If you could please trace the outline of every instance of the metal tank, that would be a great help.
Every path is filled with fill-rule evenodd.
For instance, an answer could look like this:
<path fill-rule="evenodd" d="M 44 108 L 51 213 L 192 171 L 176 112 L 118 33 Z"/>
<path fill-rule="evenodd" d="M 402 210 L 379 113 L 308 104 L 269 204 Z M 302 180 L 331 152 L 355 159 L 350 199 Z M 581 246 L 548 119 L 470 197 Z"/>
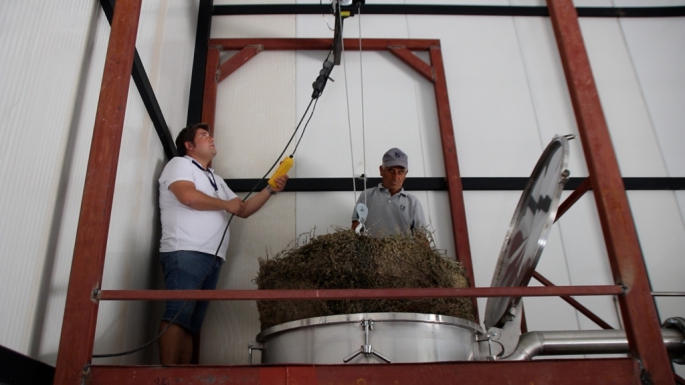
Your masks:
<path fill-rule="evenodd" d="M 262 350 L 262 363 L 284 364 L 295 363 L 328 364 L 351 363 L 395 363 L 482 360 L 501 358 L 505 350 L 501 340 L 501 329 L 485 335 L 479 325 L 461 318 L 430 314 L 402 313 L 363 313 L 310 318 L 277 325 L 263 331 L 256 337 L 261 346 L 248 346 L 250 364 L 253 350 Z M 526 286 L 545 245 L 564 183 L 568 180 L 569 173 L 566 169 L 568 154 L 568 141 L 572 136 L 556 136 L 541 156 L 522 195 L 502 248 L 492 286 Z M 486 314 L 486 327 L 501 326 L 515 316 L 511 313 L 516 307 L 520 298 L 506 298 L 489 298 Z"/>
<path fill-rule="evenodd" d="M 623 330 L 532 332 L 521 335 L 521 297 L 493 297 L 488 300 L 485 312 L 485 331 L 477 324 L 460 318 L 430 314 L 402 313 L 370 313 L 339 315 L 310 318 L 277 325 L 263 331 L 256 337 L 261 346 L 249 345 L 249 361 L 251 365 L 253 350 L 262 350 L 262 364 L 308 363 L 313 364 L 367 363 L 397 363 L 490 360 L 529 360 L 536 356 L 609 353 L 629 353 L 628 342 Z M 555 137 L 547 147 L 536 165 L 522 194 L 503 244 L 491 283 L 491 287 L 522 287 L 527 286 L 542 253 L 555 218 L 561 193 L 570 173 L 566 168 L 568 156 L 568 141 L 575 137 L 568 135 Z M 679 364 L 685 363 L 685 319 L 675 317 L 667 320 L 662 327 L 663 341 L 673 361 Z"/>
<path fill-rule="evenodd" d="M 410 313 L 360 313 L 310 318 L 277 325 L 263 331 L 256 337 L 262 347 L 251 346 L 250 351 L 255 349 L 262 350 L 262 363 L 289 364 L 294 363 L 329 364 L 354 363 L 397 363 L 478 360 L 476 336 L 482 333 L 481 328 L 475 323 L 459 318 L 439 315 Z"/>

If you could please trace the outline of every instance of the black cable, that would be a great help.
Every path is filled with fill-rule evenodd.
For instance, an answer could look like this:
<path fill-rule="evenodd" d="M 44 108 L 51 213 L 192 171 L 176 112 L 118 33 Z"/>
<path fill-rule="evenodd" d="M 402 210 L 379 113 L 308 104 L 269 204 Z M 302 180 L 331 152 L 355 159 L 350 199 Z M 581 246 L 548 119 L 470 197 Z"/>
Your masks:
<path fill-rule="evenodd" d="M 292 142 L 313 103 L 315 104 L 310 115 L 306 122 L 302 132 L 293 152 L 293 156 L 296 151 L 310 121 L 313 116 L 318 99 L 318 97 L 311 99 L 303 115 L 286 145 L 274 163 L 259 181 L 254 186 L 250 192 L 242 200 L 244 201 L 255 191 L 258 186 L 268 175 L 279 162 L 281 158 L 285 153 Z M 123 352 L 107 354 L 94 354 L 91 358 L 105 358 L 121 356 L 131 354 L 141 350 L 147 347 L 158 340 L 169 328 L 178 317 L 190 300 L 185 300 L 182 306 L 173 318 L 169 321 L 167 325 L 156 337 L 137 348 Z M 214 255 L 211 263 L 212 267 L 205 274 L 199 286 L 194 290 L 199 290 L 203 284 L 213 267 L 230 224 L 235 214 L 231 214 L 223 233 L 218 247 Z M 330 51 L 325 60 L 329 58 L 332 51 Z"/>
<path fill-rule="evenodd" d="M 309 118 L 306 123 L 301 136 L 297 143 L 299 146 L 299 142 L 302 138 L 302 136 L 313 115 L 315 107 L 318 102 L 318 98 L 312 98 L 295 130 L 283 150 L 279 155 L 276 160 L 269 169 L 260 180 L 259 180 L 245 197 L 243 200 L 244 201 L 253 193 L 261 182 L 266 179 L 266 178 L 273 169 L 279 162 L 294 138 L 300 126 L 313 102 L 316 101 Z M 235 214 L 232 214 L 224 230 L 219 246 L 219 249 L 224 239 L 227 232 L 229 226 Z M 295 150 L 298 149 L 296 145 Z M 294 156 L 295 151 L 293 151 Z"/>
<path fill-rule="evenodd" d="M 314 100 L 316 100 L 312 109 L 312 113 L 311 113 L 309 118 L 306 123 L 300 136 L 292 153 L 292 155 L 294 155 L 304 135 L 309 122 L 313 116 L 316 106 L 318 102 L 318 97 Z"/>

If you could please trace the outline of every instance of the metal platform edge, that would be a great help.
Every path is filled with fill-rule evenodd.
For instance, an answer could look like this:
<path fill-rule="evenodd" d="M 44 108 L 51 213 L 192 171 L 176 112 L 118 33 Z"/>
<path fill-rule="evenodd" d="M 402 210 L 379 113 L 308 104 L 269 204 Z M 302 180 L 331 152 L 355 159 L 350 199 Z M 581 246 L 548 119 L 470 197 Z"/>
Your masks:
<path fill-rule="evenodd" d="M 514 362 L 495 361 L 487 362 L 451 362 L 412 364 L 313 365 L 309 364 L 292 365 L 215 366 L 211 365 L 166 367 L 158 366 L 91 366 L 85 374 L 85 384 L 92 385 L 119 384 L 210 384 L 214 385 L 227 384 L 350 384 L 381 385 L 450 383 L 451 379 L 465 385 L 473 384 L 504 383 L 511 385 L 548 384 L 563 385 L 596 384 L 613 385 L 640 384 L 640 371 L 638 361 L 631 358 L 607 358 L 603 359 L 563 359 Z"/>

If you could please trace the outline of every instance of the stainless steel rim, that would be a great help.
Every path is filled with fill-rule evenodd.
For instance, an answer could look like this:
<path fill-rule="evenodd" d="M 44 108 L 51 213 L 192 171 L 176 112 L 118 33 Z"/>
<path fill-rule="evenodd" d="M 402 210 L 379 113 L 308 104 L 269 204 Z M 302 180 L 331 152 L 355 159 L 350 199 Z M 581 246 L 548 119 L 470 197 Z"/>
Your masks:
<path fill-rule="evenodd" d="M 482 328 L 476 323 L 460 318 L 435 314 L 407 313 L 358 313 L 354 314 L 347 314 L 316 317 L 293 321 L 277 325 L 264 330 L 257 335 L 256 340 L 262 343 L 267 337 L 287 331 L 292 331 L 297 329 L 358 322 L 370 319 L 377 323 L 408 322 L 439 324 L 463 328 L 475 333 L 482 333 Z"/>

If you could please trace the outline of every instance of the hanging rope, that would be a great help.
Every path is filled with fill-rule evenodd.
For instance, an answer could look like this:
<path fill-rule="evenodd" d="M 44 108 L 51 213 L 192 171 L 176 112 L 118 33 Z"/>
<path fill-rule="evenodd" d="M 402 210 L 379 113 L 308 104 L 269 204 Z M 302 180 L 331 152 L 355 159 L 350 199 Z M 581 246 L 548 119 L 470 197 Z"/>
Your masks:
<path fill-rule="evenodd" d="M 368 203 L 367 202 L 367 174 L 366 163 L 365 128 L 365 122 L 364 99 L 364 89 L 363 76 L 362 53 L 362 40 L 361 17 L 361 6 L 358 6 L 358 14 L 359 20 L 358 26 L 359 42 L 359 51 L 360 73 L 361 100 L 362 122 L 362 133 L 363 155 L 363 167 L 364 171 L 363 175 L 364 191 L 364 204 Z"/>
<path fill-rule="evenodd" d="M 343 38 L 342 51 L 343 68 L 345 80 L 345 92 L 347 111 L 347 116 L 349 137 L 350 147 L 350 151 L 352 170 L 353 199 L 353 204 L 356 205 L 356 192 L 355 169 L 353 147 L 352 130 L 350 112 L 350 108 L 348 86 L 348 78 L 346 68 L 346 64 L 344 42 Z M 337 2 L 337 16 L 339 20 L 341 26 L 342 20 L 340 13 L 340 2 Z"/>

